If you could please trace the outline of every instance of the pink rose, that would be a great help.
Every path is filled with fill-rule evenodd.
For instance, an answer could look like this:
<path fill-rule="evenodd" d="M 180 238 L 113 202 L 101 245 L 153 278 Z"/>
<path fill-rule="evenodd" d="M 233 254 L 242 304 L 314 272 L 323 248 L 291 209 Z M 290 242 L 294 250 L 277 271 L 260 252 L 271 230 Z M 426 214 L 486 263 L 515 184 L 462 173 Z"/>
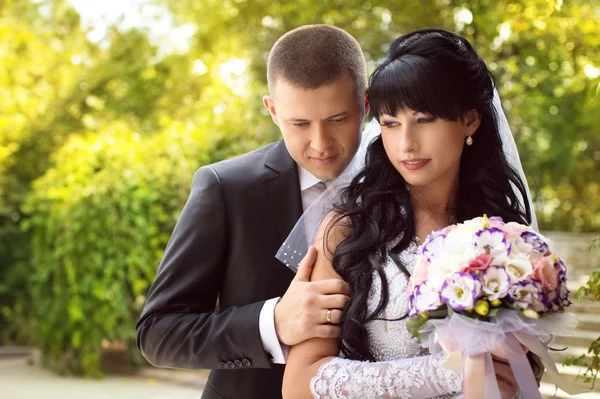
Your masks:
<path fill-rule="evenodd" d="M 455 223 L 454 225 L 450 225 L 446 227 L 442 230 L 442 234 L 443 234 L 447 235 L 458 227 Z"/>
<path fill-rule="evenodd" d="M 523 226 L 517 223 L 513 222 L 509 222 L 501 227 L 501 229 L 507 236 L 516 237 L 520 237 L 523 232 L 528 231 Z"/>
<path fill-rule="evenodd" d="M 409 293 L 413 294 L 412 292 L 416 286 L 420 285 L 426 281 L 428 277 L 428 270 L 430 263 L 426 258 L 422 257 L 415 266 L 414 270 L 414 274 L 411 276 L 409 286 Z"/>
<path fill-rule="evenodd" d="M 464 273 L 474 272 L 479 270 L 481 271 L 487 269 L 490 265 L 492 261 L 492 256 L 489 254 L 482 254 L 473 259 L 470 260 L 468 266 L 464 267 L 461 271 Z"/>
<path fill-rule="evenodd" d="M 533 266 L 533 277 L 541 282 L 543 290 L 545 293 L 553 291 L 557 288 L 558 284 L 558 276 L 555 270 L 554 266 L 554 262 L 551 257 L 541 257 L 536 260 Z"/>
<path fill-rule="evenodd" d="M 491 228 L 497 228 L 502 229 L 504 225 L 504 224 L 502 221 L 498 220 L 489 220 L 490 229 Z"/>

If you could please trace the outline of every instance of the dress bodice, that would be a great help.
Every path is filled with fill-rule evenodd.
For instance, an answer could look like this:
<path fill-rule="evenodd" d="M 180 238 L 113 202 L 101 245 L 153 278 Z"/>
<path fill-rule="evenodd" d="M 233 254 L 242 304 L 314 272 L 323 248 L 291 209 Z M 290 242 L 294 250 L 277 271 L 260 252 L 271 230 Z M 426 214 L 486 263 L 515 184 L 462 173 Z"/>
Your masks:
<path fill-rule="evenodd" d="M 424 353 L 423 348 L 415 338 L 407 331 L 406 326 L 409 301 L 409 295 L 407 289 L 409 277 L 400 269 L 392 259 L 388 256 L 384 266 L 384 270 L 389 290 L 389 300 L 387 305 L 377 318 L 383 320 L 372 320 L 366 324 L 370 348 L 377 361 L 400 359 L 413 357 Z M 382 293 L 382 282 L 379 274 L 375 272 L 373 276 L 373 280 L 367 303 L 368 314 L 372 313 L 378 306 Z M 401 261 L 409 273 L 412 273 L 415 263 L 417 246 L 412 241 L 408 248 L 399 254 Z"/>

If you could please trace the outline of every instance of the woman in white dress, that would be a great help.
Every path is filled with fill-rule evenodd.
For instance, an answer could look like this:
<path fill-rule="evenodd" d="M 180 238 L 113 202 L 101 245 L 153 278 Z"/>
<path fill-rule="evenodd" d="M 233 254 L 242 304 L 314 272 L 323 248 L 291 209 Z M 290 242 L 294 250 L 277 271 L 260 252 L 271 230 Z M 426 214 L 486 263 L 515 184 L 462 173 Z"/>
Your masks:
<path fill-rule="evenodd" d="M 485 214 L 528 225 L 533 220 L 525 184 L 503 154 L 497 113 L 493 104 L 494 84 L 492 75 L 467 40 L 453 33 L 437 29 L 426 29 L 404 35 L 394 42 L 370 78 L 368 100 L 371 116 L 381 125 L 381 133 L 368 147 L 365 165 L 343 192 L 340 200 L 320 227 L 315 244 L 318 254 L 311 279 L 318 280 L 334 277 L 347 281 L 354 292 L 343 314 L 333 311 L 324 316 L 335 323 L 341 320 L 341 339 L 311 339 L 291 348 L 284 377 L 283 394 L 285 399 L 308 398 L 349 398 L 372 399 L 452 397 L 462 392 L 462 371 L 443 368 L 443 354 L 429 355 L 405 328 L 409 296 L 406 289 L 414 261 L 416 247 L 431 231 Z M 509 366 L 497 357 L 494 364 L 500 387 L 506 397 L 512 397 L 517 390 Z"/>

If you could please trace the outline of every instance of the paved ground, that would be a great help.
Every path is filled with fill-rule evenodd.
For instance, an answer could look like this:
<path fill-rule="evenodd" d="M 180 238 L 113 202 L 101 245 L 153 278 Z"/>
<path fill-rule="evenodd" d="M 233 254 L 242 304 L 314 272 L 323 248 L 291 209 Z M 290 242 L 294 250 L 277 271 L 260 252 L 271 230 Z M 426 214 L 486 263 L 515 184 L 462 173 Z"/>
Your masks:
<path fill-rule="evenodd" d="M 0 359 L 0 398 L 5 399 L 151 399 L 199 399 L 201 390 L 165 382 L 150 378 L 115 377 L 109 376 L 102 380 L 91 380 L 68 377 L 60 377 L 48 371 L 29 365 L 24 357 L 14 359 Z"/>
<path fill-rule="evenodd" d="M 176 372 L 160 369 L 149 369 L 145 374 L 150 377 L 121 377 L 109 376 L 102 380 L 93 380 L 58 376 L 50 372 L 28 364 L 25 357 L 0 359 L 0 399 L 159 399 L 199 399 L 205 378 L 204 374 L 180 372 Z M 555 386 L 543 382 L 540 390 L 545 399 L 555 398 L 560 399 L 574 398 L 579 399 L 600 399 L 600 393 L 594 392 L 577 396 L 570 396 L 559 390 L 555 396 Z M 569 374 L 570 369 L 559 366 L 561 373 Z M 172 383 L 165 381 L 177 381 Z"/>

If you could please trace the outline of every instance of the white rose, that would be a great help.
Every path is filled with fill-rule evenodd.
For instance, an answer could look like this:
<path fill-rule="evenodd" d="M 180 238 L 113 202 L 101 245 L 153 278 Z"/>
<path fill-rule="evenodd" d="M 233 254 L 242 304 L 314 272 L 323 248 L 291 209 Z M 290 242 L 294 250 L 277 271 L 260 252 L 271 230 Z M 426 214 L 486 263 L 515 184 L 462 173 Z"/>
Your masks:
<path fill-rule="evenodd" d="M 482 290 L 489 301 L 502 298 L 506 295 L 511 284 L 510 278 L 505 268 L 501 266 L 491 266 L 482 272 L 480 278 L 482 285 Z"/>
<path fill-rule="evenodd" d="M 518 257 L 521 256 L 527 257 L 531 263 L 535 263 L 535 261 L 544 255 L 534 249 L 532 245 L 525 242 L 521 237 L 517 237 L 514 241 L 512 246 L 511 253 L 511 257 L 514 256 Z"/>
<path fill-rule="evenodd" d="M 509 257 L 505 256 L 497 257 L 492 261 L 492 265 L 504 266 L 513 283 L 517 282 L 522 281 L 527 278 L 532 274 L 533 270 L 533 266 L 531 262 L 528 257 L 521 254 L 512 256 L 512 253 Z"/>
<path fill-rule="evenodd" d="M 447 276 L 453 273 L 458 272 L 464 267 L 466 266 L 460 257 L 449 255 L 445 255 L 443 256 L 437 256 L 432 259 L 428 272 L 428 284 L 437 291 L 441 290 L 441 288 Z"/>
<path fill-rule="evenodd" d="M 460 257 L 467 262 L 477 256 L 476 249 L 473 240 L 474 233 L 470 233 L 453 230 L 448 236 L 444 244 L 444 254 Z"/>
<path fill-rule="evenodd" d="M 478 231 L 484 228 L 483 218 L 475 218 L 477 219 L 470 220 L 456 226 L 458 227 L 451 232 L 455 232 L 467 235 L 472 236 Z"/>

